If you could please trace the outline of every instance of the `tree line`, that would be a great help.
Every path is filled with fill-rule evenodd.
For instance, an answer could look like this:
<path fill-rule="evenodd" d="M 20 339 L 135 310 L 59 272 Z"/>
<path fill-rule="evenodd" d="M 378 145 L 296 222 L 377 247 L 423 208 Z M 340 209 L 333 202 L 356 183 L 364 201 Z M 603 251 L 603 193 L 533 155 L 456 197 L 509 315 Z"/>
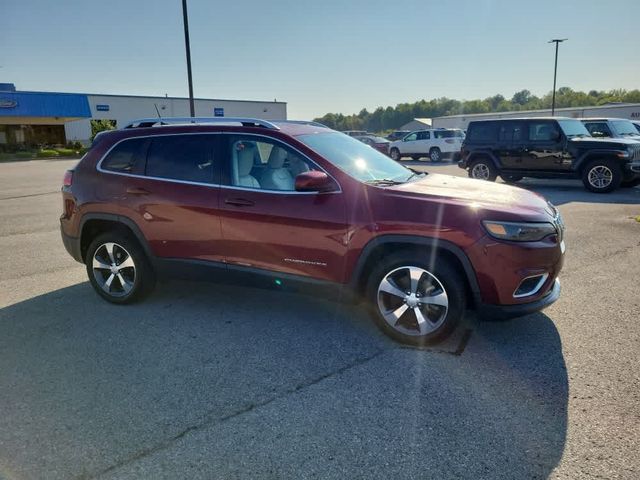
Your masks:
<path fill-rule="evenodd" d="M 372 113 L 363 108 L 358 114 L 346 115 L 338 113 L 328 113 L 314 120 L 336 130 L 364 130 L 372 132 L 381 132 L 396 129 L 415 118 L 431 118 L 450 115 L 529 110 L 551 108 L 552 98 L 552 91 L 541 97 L 534 96 L 529 90 L 521 90 L 508 99 L 499 94 L 484 99 L 468 100 L 461 101 L 444 97 L 430 100 L 421 100 L 414 103 L 405 103 L 399 104 L 394 107 L 379 107 Z M 630 91 L 619 89 L 604 91 L 591 90 L 587 93 L 573 90 L 568 87 L 562 87 L 556 91 L 556 108 L 593 106 L 616 102 L 640 103 L 640 90 L 635 89 Z"/>

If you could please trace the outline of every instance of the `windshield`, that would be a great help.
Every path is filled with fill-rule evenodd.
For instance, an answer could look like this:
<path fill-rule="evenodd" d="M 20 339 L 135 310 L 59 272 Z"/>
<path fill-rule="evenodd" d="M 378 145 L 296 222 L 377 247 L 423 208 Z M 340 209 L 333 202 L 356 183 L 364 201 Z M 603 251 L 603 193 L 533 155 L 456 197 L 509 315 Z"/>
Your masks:
<path fill-rule="evenodd" d="M 339 168 L 352 177 L 364 182 L 387 180 L 395 182 L 405 182 L 414 176 L 413 172 L 399 164 L 385 155 L 352 137 L 336 132 L 328 133 L 303 135 L 295 137 Z"/>
<path fill-rule="evenodd" d="M 567 137 L 580 136 L 585 136 L 589 137 L 591 136 L 589 132 L 581 121 L 577 120 L 558 120 L 558 122 Z"/>
<path fill-rule="evenodd" d="M 618 135 L 625 136 L 625 135 L 638 136 L 639 134 L 637 130 L 631 121 L 625 120 L 614 120 L 610 122 L 612 125 L 614 130 Z"/>

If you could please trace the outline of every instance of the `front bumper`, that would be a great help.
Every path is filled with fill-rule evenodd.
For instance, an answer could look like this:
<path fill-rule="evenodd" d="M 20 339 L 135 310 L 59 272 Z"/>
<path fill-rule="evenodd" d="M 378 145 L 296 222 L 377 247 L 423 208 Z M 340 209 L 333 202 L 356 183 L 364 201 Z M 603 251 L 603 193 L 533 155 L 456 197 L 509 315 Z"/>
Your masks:
<path fill-rule="evenodd" d="M 502 305 L 482 304 L 478 305 L 476 309 L 479 316 L 485 319 L 492 320 L 504 320 L 519 317 L 540 311 L 552 304 L 559 298 L 561 292 L 560 281 L 556 278 L 552 287 L 547 294 L 535 301 L 528 303 L 509 305 Z"/>

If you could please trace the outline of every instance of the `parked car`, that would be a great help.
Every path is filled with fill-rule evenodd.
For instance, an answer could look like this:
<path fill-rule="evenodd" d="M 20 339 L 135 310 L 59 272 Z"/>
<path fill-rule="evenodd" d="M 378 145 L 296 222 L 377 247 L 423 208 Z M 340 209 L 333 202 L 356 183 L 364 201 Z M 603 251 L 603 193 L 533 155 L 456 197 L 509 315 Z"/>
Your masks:
<path fill-rule="evenodd" d="M 459 163 L 460 167 L 468 170 L 469 176 L 473 178 L 494 181 L 499 174 L 506 182 L 516 182 L 524 177 L 545 178 L 581 178 L 584 185 L 590 191 L 601 193 L 611 192 L 620 186 L 631 187 L 640 184 L 640 143 L 627 138 L 615 138 L 605 139 L 593 138 L 579 120 L 567 118 L 552 117 L 547 118 L 525 118 L 477 121 L 470 122 L 465 140 L 462 147 L 462 158 Z"/>
<path fill-rule="evenodd" d="M 409 130 L 397 130 L 395 131 L 394 131 L 386 137 L 389 141 L 393 141 L 400 140 L 410 133 L 412 132 Z"/>
<path fill-rule="evenodd" d="M 382 330 L 399 341 L 419 345 L 440 340 L 452 331 L 468 307 L 492 318 L 519 316 L 539 310 L 554 302 L 560 294 L 558 278 L 564 259 L 564 226 L 558 210 L 539 195 L 514 187 L 434 174 L 415 173 L 354 138 L 318 125 L 246 119 L 162 119 L 162 126 L 147 119 L 133 122 L 126 128 L 101 134 L 77 166 L 65 174 L 62 190 L 63 212 L 60 219 L 63 244 L 74 259 L 85 264 L 90 284 L 103 299 L 122 305 L 141 299 L 153 289 L 158 274 L 197 275 L 227 283 L 236 281 L 279 289 L 310 287 L 308 291 L 325 296 L 327 288 L 367 300 L 375 320 Z"/>
<path fill-rule="evenodd" d="M 451 158 L 456 159 L 459 157 L 461 145 L 464 138 L 463 130 L 455 129 L 443 129 L 428 129 L 413 132 L 407 135 L 401 140 L 392 142 L 390 146 L 390 157 L 397 161 L 404 157 L 410 157 L 417 161 L 423 157 L 429 157 L 432 162 L 438 162 L 445 158 Z"/>
<path fill-rule="evenodd" d="M 382 137 L 370 135 L 365 136 L 359 136 L 353 137 L 386 155 L 389 155 L 389 148 L 390 142 L 386 139 Z"/>
<path fill-rule="evenodd" d="M 591 135 L 592 136 L 598 138 L 631 138 L 636 140 L 640 140 L 640 133 L 632 122 L 626 119 L 610 118 L 586 118 L 581 120 Z"/>
<path fill-rule="evenodd" d="M 369 135 L 369 132 L 365 131 L 355 130 L 350 130 L 346 131 L 343 131 L 344 134 L 355 137 L 356 136 L 364 136 Z"/>

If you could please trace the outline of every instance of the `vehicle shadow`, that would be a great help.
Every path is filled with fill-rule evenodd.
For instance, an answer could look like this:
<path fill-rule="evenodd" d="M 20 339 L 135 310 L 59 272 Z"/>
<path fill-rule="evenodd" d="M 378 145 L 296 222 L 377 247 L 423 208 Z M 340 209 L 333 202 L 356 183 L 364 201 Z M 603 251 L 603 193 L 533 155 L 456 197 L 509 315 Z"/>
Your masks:
<path fill-rule="evenodd" d="M 620 188 L 610 193 L 605 194 L 595 193 L 586 190 L 581 181 L 577 180 L 531 179 L 527 178 L 518 182 L 517 186 L 531 190 L 541 194 L 555 205 L 559 205 L 576 202 L 589 203 L 639 204 L 640 204 L 640 187 L 628 188 Z"/>
<path fill-rule="evenodd" d="M 564 450 L 567 425 L 568 380 L 559 335 L 551 319 L 540 313 L 510 322 L 479 322 L 470 317 L 464 327 L 473 331 L 462 351 L 410 349 L 393 342 L 377 331 L 362 308 L 301 295 L 234 286 L 174 281 L 163 285 L 144 303 L 123 307 L 106 304 L 84 282 L 0 309 L 0 474 L 25 478 L 72 478 L 102 474 L 116 478 L 143 476 L 155 478 L 308 478 L 546 478 L 558 463 Z"/>

